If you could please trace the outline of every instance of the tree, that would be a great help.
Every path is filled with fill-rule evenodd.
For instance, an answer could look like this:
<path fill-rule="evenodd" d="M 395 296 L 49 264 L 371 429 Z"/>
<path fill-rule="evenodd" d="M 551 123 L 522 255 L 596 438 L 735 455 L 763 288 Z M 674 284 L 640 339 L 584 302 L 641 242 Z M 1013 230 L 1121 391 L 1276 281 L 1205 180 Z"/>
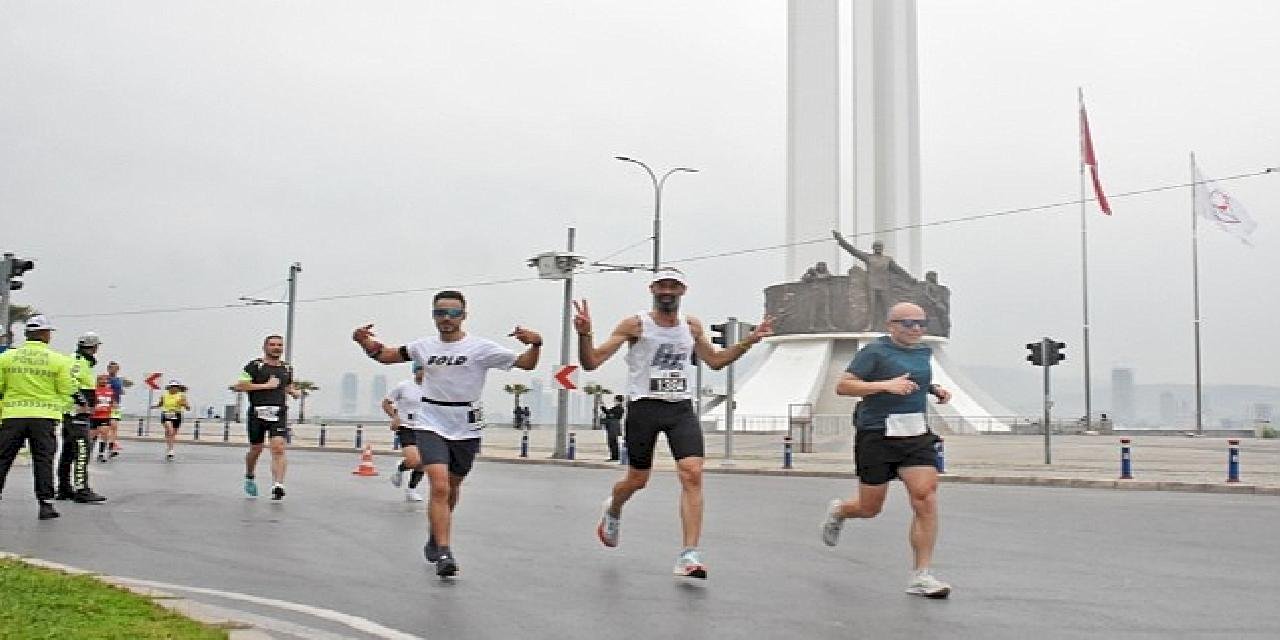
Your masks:
<path fill-rule="evenodd" d="M 300 394 L 300 402 L 298 423 L 305 422 L 305 407 L 306 401 L 309 395 L 321 389 L 311 381 L 305 380 L 299 380 L 293 384 Z"/>
<path fill-rule="evenodd" d="M 519 427 L 520 423 L 521 407 L 520 396 L 529 392 L 530 388 L 525 385 L 517 383 L 515 384 L 505 384 L 504 391 L 513 395 L 514 399 L 513 415 L 515 416 L 514 426 Z"/>
<path fill-rule="evenodd" d="M 582 388 L 582 390 L 593 397 L 592 410 L 592 430 L 601 429 L 600 420 L 600 416 L 601 396 L 614 394 L 611 390 L 595 383 L 589 383 Z"/>

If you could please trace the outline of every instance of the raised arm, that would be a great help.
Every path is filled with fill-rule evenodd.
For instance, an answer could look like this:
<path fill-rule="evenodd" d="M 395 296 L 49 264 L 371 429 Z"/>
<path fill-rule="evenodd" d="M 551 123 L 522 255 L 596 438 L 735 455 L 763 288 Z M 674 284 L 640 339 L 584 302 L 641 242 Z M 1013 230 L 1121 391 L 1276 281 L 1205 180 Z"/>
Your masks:
<path fill-rule="evenodd" d="M 588 371 L 596 369 L 616 353 L 622 345 L 638 338 L 641 331 L 640 318 L 632 316 L 622 320 L 608 337 L 598 347 L 594 343 L 591 319 L 587 300 L 573 301 L 576 313 L 573 321 L 578 337 L 579 360 L 582 367 Z"/>
<path fill-rule="evenodd" d="M 521 326 L 517 326 L 510 335 L 529 347 L 518 356 L 512 366 L 524 370 L 532 370 L 536 368 L 543 344 L 543 340 L 539 333 Z"/>
<path fill-rule="evenodd" d="M 403 346 L 387 346 L 375 339 L 372 329 L 373 323 L 356 328 L 353 332 L 352 338 L 371 359 L 384 364 L 406 363 L 409 359 L 408 350 Z"/>
<path fill-rule="evenodd" d="M 773 332 L 773 316 L 766 316 L 753 332 L 739 340 L 738 342 L 723 349 L 717 349 L 706 336 L 703 324 L 696 318 L 688 317 L 689 328 L 694 340 L 694 349 L 699 358 L 714 370 L 718 370 L 730 364 L 740 358 L 753 346 L 765 337 L 771 336 Z"/>
<path fill-rule="evenodd" d="M 843 237 L 837 230 L 833 230 L 832 233 L 834 238 L 843 249 L 856 257 L 865 261 L 869 257 L 868 254 L 856 248 Z"/>

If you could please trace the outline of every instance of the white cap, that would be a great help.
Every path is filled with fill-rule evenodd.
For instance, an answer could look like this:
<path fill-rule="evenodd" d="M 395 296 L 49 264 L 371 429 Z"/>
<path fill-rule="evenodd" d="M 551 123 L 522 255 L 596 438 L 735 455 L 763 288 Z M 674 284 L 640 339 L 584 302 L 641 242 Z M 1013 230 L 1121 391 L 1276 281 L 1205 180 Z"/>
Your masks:
<path fill-rule="evenodd" d="M 185 387 L 178 379 L 174 378 L 169 380 L 165 388 L 172 387 Z"/>
<path fill-rule="evenodd" d="M 25 325 L 25 331 L 55 330 L 55 328 L 44 315 L 38 314 L 28 318 Z"/>
<path fill-rule="evenodd" d="M 663 280 L 673 280 L 678 282 L 682 285 L 687 286 L 687 282 L 683 273 L 677 269 L 670 267 L 663 267 L 656 271 L 650 280 L 650 283 L 653 284 Z"/>
<path fill-rule="evenodd" d="M 100 346 L 101 342 L 101 339 L 95 332 L 89 331 L 80 336 L 77 343 L 79 346 L 90 347 Z"/>

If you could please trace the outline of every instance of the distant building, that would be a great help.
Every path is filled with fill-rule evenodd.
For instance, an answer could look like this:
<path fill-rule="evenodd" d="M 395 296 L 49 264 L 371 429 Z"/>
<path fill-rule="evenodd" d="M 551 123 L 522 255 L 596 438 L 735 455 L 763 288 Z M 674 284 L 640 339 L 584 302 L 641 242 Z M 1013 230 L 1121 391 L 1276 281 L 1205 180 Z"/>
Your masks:
<path fill-rule="evenodd" d="M 388 393 L 388 385 L 386 375 L 382 374 L 377 374 L 373 376 L 371 384 L 370 411 L 370 415 L 379 415 L 381 412 L 381 402 Z"/>
<path fill-rule="evenodd" d="M 1169 391 L 1160 392 L 1159 401 L 1159 412 L 1161 427 L 1167 428 L 1174 427 L 1179 414 L 1177 399 L 1173 393 Z"/>
<path fill-rule="evenodd" d="M 1112 393 L 1112 406 L 1111 417 L 1114 422 L 1124 425 L 1132 424 L 1136 416 L 1135 407 L 1135 377 L 1132 368 L 1116 367 L 1112 369 L 1111 389 Z"/>
<path fill-rule="evenodd" d="M 340 415 L 345 416 L 354 416 L 357 410 L 358 382 L 356 374 L 351 372 L 343 373 L 340 392 Z"/>
<path fill-rule="evenodd" d="M 546 413 L 547 406 L 545 389 L 541 379 L 535 378 L 528 384 L 529 392 L 522 397 L 522 403 L 529 408 L 531 422 L 535 424 L 547 424 Z M 550 422 L 554 424 L 554 414 Z"/>

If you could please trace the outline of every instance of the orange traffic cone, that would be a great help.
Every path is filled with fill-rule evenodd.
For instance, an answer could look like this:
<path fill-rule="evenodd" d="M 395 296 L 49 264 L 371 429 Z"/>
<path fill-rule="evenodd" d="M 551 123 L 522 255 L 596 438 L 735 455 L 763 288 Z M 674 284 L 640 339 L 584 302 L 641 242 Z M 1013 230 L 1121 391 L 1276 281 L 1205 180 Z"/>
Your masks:
<path fill-rule="evenodd" d="M 352 473 L 359 476 L 375 476 L 379 475 L 373 460 L 373 452 L 371 444 L 366 444 L 364 449 L 360 455 L 359 465 Z"/>

